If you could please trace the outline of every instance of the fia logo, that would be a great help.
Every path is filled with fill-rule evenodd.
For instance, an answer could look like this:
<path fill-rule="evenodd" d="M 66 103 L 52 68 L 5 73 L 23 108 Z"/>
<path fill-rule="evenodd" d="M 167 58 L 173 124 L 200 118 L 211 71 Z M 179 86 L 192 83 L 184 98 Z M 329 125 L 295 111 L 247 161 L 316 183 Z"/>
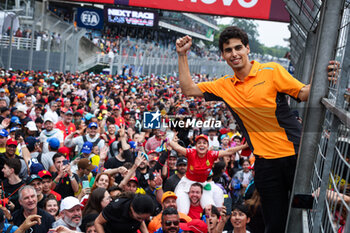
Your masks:
<path fill-rule="evenodd" d="M 96 26 L 98 25 L 100 21 L 100 17 L 99 16 L 96 12 L 92 11 L 83 11 L 81 15 L 81 22 L 87 26 Z"/>
<path fill-rule="evenodd" d="M 159 110 L 156 112 L 144 112 L 143 119 L 143 127 L 146 129 L 159 129 L 161 126 L 161 115 L 159 111 Z"/>

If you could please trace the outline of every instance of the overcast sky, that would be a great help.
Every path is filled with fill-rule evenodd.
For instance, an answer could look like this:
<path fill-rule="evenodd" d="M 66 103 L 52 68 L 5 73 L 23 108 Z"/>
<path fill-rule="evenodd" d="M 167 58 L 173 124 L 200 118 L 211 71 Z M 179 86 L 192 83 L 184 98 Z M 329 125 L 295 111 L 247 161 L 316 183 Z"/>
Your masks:
<path fill-rule="evenodd" d="M 277 45 L 283 46 L 285 47 L 289 47 L 289 43 L 285 41 L 284 40 L 284 39 L 288 39 L 290 36 L 290 32 L 288 28 L 289 23 L 283 23 L 267 21 L 259 20 L 254 20 L 258 25 L 259 37 L 259 41 L 265 45 L 269 47 L 271 47 Z M 229 17 L 224 17 L 226 18 L 222 18 L 219 22 L 225 24 L 230 22 L 231 18 Z"/>

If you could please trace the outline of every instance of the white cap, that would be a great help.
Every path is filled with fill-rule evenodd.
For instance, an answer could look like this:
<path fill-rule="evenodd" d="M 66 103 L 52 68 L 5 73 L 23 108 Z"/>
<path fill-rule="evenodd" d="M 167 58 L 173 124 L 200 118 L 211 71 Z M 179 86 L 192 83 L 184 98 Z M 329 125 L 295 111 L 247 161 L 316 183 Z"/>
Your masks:
<path fill-rule="evenodd" d="M 20 112 L 26 113 L 26 109 L 27 110 L 25 106 L 23 105 L 21 105 L 16 109 Z"/>
<path fill-rule="evenodd" d="M 76 197 L 71 196 L 67 196 L 69 197 L 64 198 L 61 203 L 60 206 L 60 211 L 67 210 L 69 210 L 78 205 L 82 207 L 83 207 L 83 206 Z"/>
<path fill-rule="evenodd" d="M 44 124 L 46 121 L 50 121 L 54 123 L 54 121 L 51 116 L 48 116 L 48 115 L 44 117 Z"/>
<path fill-rule="evenodd" d="M 24 126 L 27 128 L 31 131 L 38 131 L 38 130 L 34 121 L 30 121 Z"/>

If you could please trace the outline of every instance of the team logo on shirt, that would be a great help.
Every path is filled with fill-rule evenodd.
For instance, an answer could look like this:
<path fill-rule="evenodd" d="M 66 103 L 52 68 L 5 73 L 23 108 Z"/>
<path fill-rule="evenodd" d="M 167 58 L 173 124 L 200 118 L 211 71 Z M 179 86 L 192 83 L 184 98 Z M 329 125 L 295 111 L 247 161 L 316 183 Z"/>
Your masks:
<path fill-rule="evenodd" d="M 161 114 L 158 109 L 158 111 L 156 112 L 144 112 L 143 119 L 144 125 L 143 123 L 144 128 L 149 129 L 160 129 L 161 127 Z"/>
<path fill-rule="evenodd" d="M 192 165 L 190 165 L 190 170 L 194 170 L 194 169 Z"/>
<path fill-rule="evenodd" d="M 209 160 L 206 160 L 206 165 L 209 166 L 210 166 L 210 164 Z"/>

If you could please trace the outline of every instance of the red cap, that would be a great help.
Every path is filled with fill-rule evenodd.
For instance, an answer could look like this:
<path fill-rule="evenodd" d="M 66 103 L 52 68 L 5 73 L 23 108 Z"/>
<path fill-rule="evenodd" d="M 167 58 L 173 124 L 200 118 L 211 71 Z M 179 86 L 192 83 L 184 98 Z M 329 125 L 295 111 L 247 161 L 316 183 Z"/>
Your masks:
<path fill-rule="evenodd" d="M 136 182 L 138 185 L 138 180 L 136 176 L 135 176 L 131 178 L 130 178 L 129 182 L 132 181 Z"/>
<path fill-rule="evenodd" d="M 78 105 L 78 102 L 74 101 L 73 101 L 72 105 Z"/>
<path fill-rule="evenodd" d="M 114 109 L 118 109 L 119 111 L 120 107 L 117 105 L 116 105 L 112 108 Z"/>
<path fill-rule="evenodd" d="M 107 107 L 105 105 L 101 105 L 100 108 L 100 110 L 107 110 Z"/>
<path fill-rule="evenodd" d="M 64 154 L 66 157 L 69 157 L 70 151 L 71 150 L 67 147 L 63 147 L 59 148 L 57 152 L 60 153 Z"/>
<path fill-rule="evenodd" d="M 7 140 L 6 143 L 7 146 L 12 145 L 13 145 L 17 146 L 18 144 L 18 142 L 12 138 L 11 138 Z"/>
<path fill-rule="evenodd" d="M 199 139 L 201 139 L 202 138 L 206 140 L 208 142 L 209 142 L 208 138 L 209 137 L 203 134 L 201 134 L 199 135 L 195 138 L 196 143 Z"/>
<path fill-rule="evenodd" d="M 188 223 L 180 223 L 180 228 L 184 231 L 191 231 L 195 233 L 207 233 L 208 231 L 207 224 L 202 221 L 198 219 L 194 219 Z"/>
<path fill-rule="evenodd" d="M 79 109 L 75 112 L 79 112 L 82 116 L 84 114 L 84 110 L 83 109 Z"/>
<path fill-rule="evenodd" d="M 154 150 L 150 150 L 147 155 L 149 155 L 153 153 L 154 153 L 158 154 L 159 153 Z"/>
<path fill-rule="evenodd" d="M 226 133 L 230 132 L 230 130 L 226 128 L 223 128 L 218 131 L 222 134 L 228 134 Z"/>
<path fill-rule="evenodd" d="M 38 175 L 38 176 L 42 178 L 46 176 L 48 176 L 52 178 L 52 174 L 48 171 L 47 170 L 43 170 L 39 172 Z"/>

